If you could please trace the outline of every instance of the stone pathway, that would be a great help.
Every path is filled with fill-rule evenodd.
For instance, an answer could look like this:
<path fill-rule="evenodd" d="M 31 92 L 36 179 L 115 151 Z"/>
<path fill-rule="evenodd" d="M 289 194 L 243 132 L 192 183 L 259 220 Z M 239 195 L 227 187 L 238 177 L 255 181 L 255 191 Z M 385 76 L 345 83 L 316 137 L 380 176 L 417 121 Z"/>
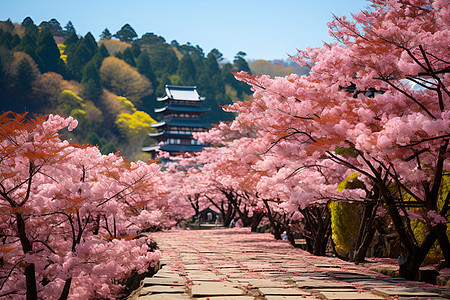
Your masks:
<path fill-rule="evenodd" d="M 152 278 L 145 278 L 132 298 L 139 300 L 164 299 L 208 299 L 212 300 L 231 299 L 241 300 L 318 299 L 450 299 L 450 289 L 417 282 L 391 278 L 362 267 L 334 258 L 313 256 L 306 252 L 292 247 L 285 241 L 275 241 L 271 234 L 251 233 L 248 229 L 236 228 L 197 231 L 179 230 L 153 233 L 152 237 L 156 240 L 163 254 L 162 267 Z"/>

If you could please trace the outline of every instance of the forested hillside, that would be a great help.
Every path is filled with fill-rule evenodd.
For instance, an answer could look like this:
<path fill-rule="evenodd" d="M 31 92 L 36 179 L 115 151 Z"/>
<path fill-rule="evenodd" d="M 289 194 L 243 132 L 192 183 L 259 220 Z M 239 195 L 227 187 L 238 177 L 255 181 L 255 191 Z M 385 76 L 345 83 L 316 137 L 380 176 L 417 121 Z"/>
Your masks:
<path fill-rule="evenodd" d="M 180 85 L 196 85 L 200 95 L 207 98 L 203 105 L 212 108 L 211 112 L 204 116 L 206 120 L 216 123 L 220 120 L 232 120 L 234 116 L 221 110 L 221 106 L 247 98 L 250 93 L 249 86 L 236 80 L 231 72 L 242 71 L 251 72 L 243 52 L 237 53 L 232 63 L 225 61 L 219 50 L 214 49 L 206 55 L 200 46 L 194 46 L 189 43 L 181 45 L 176 41 L 168 43 L 164 38 L 153 33 L 146 33 L 139 38 L 133 28 L 127 23 L 114 35 L 106 28 L 100 36 L 98 43 L 91 33 L 80 36 L 70 21 L 63 28 L 56 19 L 42 22 L 37 26 L 31 18 L 27 17 L 20 24 L 0 20 L 0 111 L 26 112 L 45 114 L 49 113 L 74 116 L 78 121 L 80 126 L 74 132 L 66 135 L 72 142 L 81 143 L 88 142 L 98 146 L 103 153 L 118 151 L 132 159 L 144 158 L 140 152 L 141 145 L 151 143 L 147 135 L 150 131 L 150 125 L 157 117 L 153 112 L 157 96 L 163 96 L 165 84 Z"/>

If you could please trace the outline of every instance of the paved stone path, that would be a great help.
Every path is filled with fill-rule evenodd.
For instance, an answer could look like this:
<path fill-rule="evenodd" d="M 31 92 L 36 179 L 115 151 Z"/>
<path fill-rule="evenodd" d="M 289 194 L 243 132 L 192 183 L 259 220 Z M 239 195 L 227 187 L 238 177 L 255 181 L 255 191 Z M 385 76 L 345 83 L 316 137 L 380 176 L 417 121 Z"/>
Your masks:
<path fill-rule="evenodd" d="M 310 299 L 450 299 L 450 289 L 421 283 L 391 278 L 362 267 L 335 258 L 313 256 L 306 252 L 292 247 L 285 241 L 275 241 L 271 234 L 252 233 L 246 228 L 193 231 L 179 230 L 155 233 L 151 236 L 156 240 L 163 254 L 162 267 L 153 277 L 144 279 L 133 298 L 138 300 L 165 299 L 175 300 L 180 299 L 203 299 L 218 300 L 225 299 L 248 300 Z"/>

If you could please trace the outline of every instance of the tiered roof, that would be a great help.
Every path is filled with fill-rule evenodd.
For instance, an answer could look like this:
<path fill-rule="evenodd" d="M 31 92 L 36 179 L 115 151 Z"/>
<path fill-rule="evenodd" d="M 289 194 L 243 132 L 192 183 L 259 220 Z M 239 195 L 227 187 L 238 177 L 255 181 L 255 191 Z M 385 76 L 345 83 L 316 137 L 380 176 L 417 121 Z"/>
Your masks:
<path fill-rule="evenodd" d="M 199 145 L 194 142 L 191 144 L 187 144 L 192 138 L 192 132 L 203 131 L 212 126 L 210 123 L 199 120 L 198 116 L 210 111 L 210 108 L 200 107 L 198 104 L 206 99 L 200 96 L 197 91 L 195 86 L 180 86 L 166 85 L 165 90 L 166 96 L 157 98 L 157 102 L 165 102 L 165 106 L 161 108 L 156 108 L 154 112 L 163 114 L 163 120 L 151 125 L 152 128 L 157 128 L 159 132 L 148 135 L 160 141 L 164 141 L 164 144 L 150 147 L 144 147 L 142 150 L 146 152 L 151 152 L 158 149 L 170 152 L 197 152 L 202 150 L 203 145 Z M 179 116 L 184 114 L 188 116 Z"/>

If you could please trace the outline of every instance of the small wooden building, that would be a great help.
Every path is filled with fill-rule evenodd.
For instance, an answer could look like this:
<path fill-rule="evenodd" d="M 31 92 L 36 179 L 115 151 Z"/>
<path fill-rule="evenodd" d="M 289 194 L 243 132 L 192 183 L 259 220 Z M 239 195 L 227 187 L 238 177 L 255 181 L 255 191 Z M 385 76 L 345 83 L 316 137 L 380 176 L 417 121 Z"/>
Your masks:
<path fill-rule="evenodd" d="M 215 211 L 208 207 L 208 208 L 205 209 L 201 211 L 196 215 L 195 214 L 194 219 L 196 223 L 198 222 L 202 224 L 216 224 L 216 220 L 217 222 L 218 223 L 222 223 L 222 217 L 220 213 Z"/>

